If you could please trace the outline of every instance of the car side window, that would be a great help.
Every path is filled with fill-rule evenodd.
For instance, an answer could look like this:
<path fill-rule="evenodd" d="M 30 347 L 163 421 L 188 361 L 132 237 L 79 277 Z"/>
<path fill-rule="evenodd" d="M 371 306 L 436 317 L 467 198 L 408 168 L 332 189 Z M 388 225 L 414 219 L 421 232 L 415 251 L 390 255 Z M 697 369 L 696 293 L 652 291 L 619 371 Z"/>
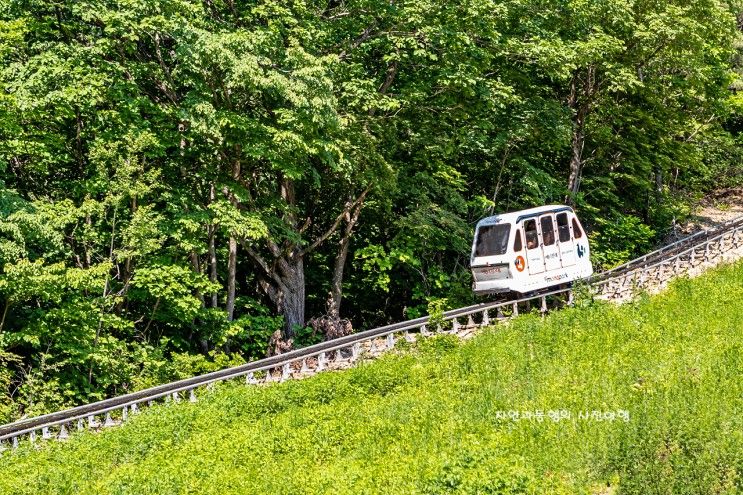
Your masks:
<path fill-rule="evenodd" d="M 534 249 L 539 247 L 538 235 L 536 221 L 534 220 L 527 220 L 524 224 L 525 233 L 527 249 Z"/>
<path fill-rule="evenodd" d="M 542 231 L 542 238 L 544 246 L 550 246 L 554 244 L 555 240 L 553 220 L 551 215 L 547 215 L 540 218 L 540 222 Z"/>
<path fill-rule="evenodd" d="M 577 239 L 582 237 L 582 231 L 576 219 L 574 218 L 572 219 L 573 233 L 575 238 Z"/>
<path fill-rule="evenodd" d="M 521 234 L 521 230 L 517 229 L 516 231 L 514 245 L 514 252 L 518 252 L 522 251 L 523 247 Z"/>
<path fill-rule="evenodd" d="M 567 213 L 561 213 L 557 215 L 558 233 L 559 240 L 562 244 L 562 242 L 569 242 L 571 238 L 569 225 Z"/>

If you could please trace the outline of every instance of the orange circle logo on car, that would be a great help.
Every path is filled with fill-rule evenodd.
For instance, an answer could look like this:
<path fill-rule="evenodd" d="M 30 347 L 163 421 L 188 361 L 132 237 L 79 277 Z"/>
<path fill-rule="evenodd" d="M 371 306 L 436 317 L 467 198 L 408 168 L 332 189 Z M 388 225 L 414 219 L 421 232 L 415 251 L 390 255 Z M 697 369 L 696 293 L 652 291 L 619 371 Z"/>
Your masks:
<path fill-rule="evenodd" d="M 521 256 L 517 256 L 515 263 L 516 269 L 520 272 L 522 272 L 525 268 L 525 261 L 523 257 Z"/>

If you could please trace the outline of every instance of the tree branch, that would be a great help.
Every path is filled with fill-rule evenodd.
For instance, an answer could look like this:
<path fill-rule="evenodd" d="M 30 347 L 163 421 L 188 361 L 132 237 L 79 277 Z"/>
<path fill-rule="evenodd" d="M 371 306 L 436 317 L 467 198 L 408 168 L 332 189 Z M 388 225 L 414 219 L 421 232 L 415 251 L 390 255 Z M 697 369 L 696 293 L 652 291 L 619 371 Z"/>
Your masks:
<path fill-rule="evenodd" d="M 174 92 L 175 88 L 175 84 L 169 69 L 167 67 L 162 56 L 160 45 L 160 38 L 159 33 L 155 33 L 153 37 L 155 48 L 156 57 L 163 72 L 167 82 L 170 87 L 169 89 L 166 84 L 161 84 L 161 88 L 173 104 L 177 104 L 177 98 Z"/>
<path fill-rule="evenodd" d="M 705 126 L 710 124 L 710 123 L 716 119 L 716 115 L 714 113 L 709 119 L 698 126 L 684 141 L 685 142 L 690 142 Z"/>
<path fill-rule="evenodd" d="M 367 27 L 357 39 L 352 42 L 347 50 L 343 50 L 339 55 L 339 60 L 343 61 L 348 57 L 349 53 L 360 45 L 365 41 L 371 37 L 373 29 L 376 27 L 376 20 L 371 25 Z"/>
<path fill-rule="evenodd" d="M 262 256 L 256 251 L 250 247 L 248 243 L 243 240 L 240 240 L 241 245 L 245 251 L 261 269 L 264 272 L 265 276 L 271 279 L 277 283 L 281 283 L 280 279 L 275 272 Z"/>
<path fill-rule="evenodd" d="M 305 255 L 314 250 L 336 231 L 342 221 L 358 204 L 362 203 L 372 186 L 368 186 L 353 203 L 347 203 L 342 212 L 338 215 L 333 223 L 328 230 L 319 237 L 309 246 L 298 253 L 300 257 Z"/>

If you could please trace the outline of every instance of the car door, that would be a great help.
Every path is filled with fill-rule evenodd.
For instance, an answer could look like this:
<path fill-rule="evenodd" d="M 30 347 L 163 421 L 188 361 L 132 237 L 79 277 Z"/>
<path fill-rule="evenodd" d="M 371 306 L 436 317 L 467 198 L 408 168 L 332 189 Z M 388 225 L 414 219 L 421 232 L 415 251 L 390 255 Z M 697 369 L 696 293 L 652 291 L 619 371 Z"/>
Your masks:
<path fill-rule="evenodd" d="M 545 268 L 548 271 L 556 270 L 561 268 L 560 254 L 558 244 L 556 240 L 556 235 L 554 221 L 554 217 L 551 213 L 540 217 L 539 224 L 541 232 L 542 246 Z"/>
<path fill-rule="evenodd" d="M 529 274 L 534 274 L 543 273 L 545 269 L 543 253 L 540 244 L 540 237 L 536 219 L 530 219 L 523 222 L 527 248 L 526 252 Z"/>
<path fill-rule="evenodd" d="M 574 266 L 576 263 L 576 256 L 574 240 L 571 232 L 569 220 L 567 212 L 563 212 L 556 215 L 557 225 L 557 235 L 562 265 L 564 267 Z"/>

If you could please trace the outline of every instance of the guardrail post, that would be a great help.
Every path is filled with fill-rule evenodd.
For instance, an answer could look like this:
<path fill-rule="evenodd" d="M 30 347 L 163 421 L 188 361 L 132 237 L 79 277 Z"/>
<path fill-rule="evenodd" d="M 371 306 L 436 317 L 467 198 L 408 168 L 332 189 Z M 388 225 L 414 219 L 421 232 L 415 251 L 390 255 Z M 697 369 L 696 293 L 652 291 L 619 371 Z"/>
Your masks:
<path fill-rule="evenodd" d="M 488 311 L 486 308 L 482 313 L 482 326 L 486 326 L 490 324 L 489 315 Z"/>
<path fill-rule="evenodd" d="M 502 306 L 498 306 L 496 312 L 496 318 L 500 320 L 504 319 L 505 317 Z"/>
<path fill-rule="evenodd" d="M 468 319 L 467 326 L 470 327 L 470 328 L 475 326 L 475 324 L 472 313 L 469 316 L 468 314 Z"/>
<path fill-rule="evenodd" d="M 518 303 L 516 302 L 514 302 L 512 306 L 513 307 L 513 311 L 512 315 L 513 317 L 517 317 L 519 314 Z"/>
<path fill-rule="evenodd" d="M 189 392 L 189 402 L 191 403 L 195 403 L 198 401 L 197 397 L 195 393 L 195 389 L 190 389 Z"/>
<path fill-rule="evenodd" d="M 88 416 L 88 427 L 92 429 L 97 427 L 100 426 L 95 417 L 95 415 L 92 415 Z"/>
<path fill-rule="evenodd" d="M 115 426 L 115 424 L 111 417 L 110 412 L 107 412 L 105 416 L 105 420 L 103 426 L 107 428 L 110 427 Z"/>
<path fill-rule="evenodd" d="M 541 312 L 543 316 L 547 313 L 548 308 L 547 307 L 546 298 L 547 297 L 543 296 L 541 298 L 541 303 L 540 312 Z"/>
<path fill-rule="evenodd" d="M 60 431 L 57 437 L 58 440 L 63 441 L 68 439 L 69 438 L 69 434 L 68 432 L 65 424 L 60 425 Z"/>
<path fill-rule="evenodd" d="M 568 291 L 568 298 L 567 303 L 570 307 L 571 306 L 574 304 L 574 293 L 572 289 Z"/>
<path fill-rule="evenodd" d="M 52 437 L 49 431 L 49 427 L 43 427 L 42 430 L 42 439 L 47 440 L 51 438 Z"/>
<path fill-rule="evenodd" d="M 128 417 L 128 406 L 124 406 L 122 409 L 122 421 L 127 421 Z"/>
<path fill-rule="evenodd" d="M 33 445 L 35 445 L 37 436 L 36 433 L 36 431 L 31 431 L 29 434 L 29 442 Z"/>
<path fill-rule="evenodd" d="M 394 348 L 395 342 L 395 338 L 393 333 L 389 333 L 386 338 L 387 342 L 387 347 L 391 349 Z"/>
<path fill-rule="evenodd" d="M 306 358 L 302 360 L 301 368 L 300 369 L 300 373 L 308 373 L 309 371 L 309 369 L 307 364 L 307 360 Z"/>
<path fill-rule="evenodd" d="M 341 349 L 337 349 L 335 352 L 335 361 L 338 362 L 342 361 L 343 359 L 342 353 Z"/>
<path fill-rule="evenodd" d="M 80 431 L 84 430 L 84 424 L 82 419 L 78 419 L 77 424 L 77 430 Z"/>
<path fill-rule="evenodd" d="M 12 447 L 13 449 L 17 449 L 19 446 L 18 437 L 16 436 L 17 437 L 13 437 L 12 442 Z"/>
<path fill-rule="evenodd" d="M 427 327 L 425 324 L 420 327 L 420 334 L 424 336 L 427 336 L 428 334 Z"/>
<path fill-rule="evenodd" d="M 136 402 L 130 406 L 130 411 L 132 415 L 137 413 L 139 412 L 139 408 Z"/>
<path fill-rule="evenodd" d="M 460 327 L 460 325 L 457 318 L 455 316 L 452 321 L 452 332 L 456 333 L 457 332 L 459 331 Z"/>
<path fill-rule="evenodd" d="M 352 349 L 352 360 L 354 360 L 354 361 L 358 359 L 360 354 L 360 342 L 359 344 L 358 342 L 353 344 Z"/>
<path fill-rule="evenodd" d="M 283 382 L 290 378 L 290 365 L 289 363 L 285 363 L 282 367 L 282 373 L 280 381 Z"/>
<path fill-rule="evenodd" d="M 258 383 L 258 380 L 256 380 L 253 372 L 251 371 L 252 372 L 248 372 L 246 376 L 246 385 L 253 385 Z"/>
<path fill-rule="evenodd" d="M 323 352 L 319 354 L 318 358 L 318 362 L 317 371 L 323 371 L 325 368 L 326 362 L 325 364 L 326 358 L 325 353 Z"/>
<path fill-rule="evenodd" d="M 408 330 L 406 329 L 403 334 L 405 340 L 410 343 L 414 342 L 414 337 L 410 334 Z"/>

